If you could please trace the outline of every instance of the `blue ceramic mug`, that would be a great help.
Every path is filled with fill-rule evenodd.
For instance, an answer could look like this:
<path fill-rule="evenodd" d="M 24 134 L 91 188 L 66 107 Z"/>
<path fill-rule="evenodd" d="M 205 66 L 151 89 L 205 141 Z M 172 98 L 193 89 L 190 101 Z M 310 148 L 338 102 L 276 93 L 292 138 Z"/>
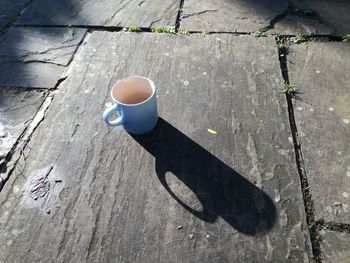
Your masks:
<path fill-rule="evenodd" d="M 118 81 L 113 87 L 111 91 L 111 96 L 114 103 L 103 112 L 103 119 L 108 125 L 115 126 L 122 125 L 127 132 L 133 134 L 143 134 L 148 132 L 154 128 L 157 122 L 158 118 L 155 86 L 152 80 L 145 77 L 137 76 L 132 76 Z M 114 113 L 116 113 L 120 116 L 114 120 L 110 120 L 110 116 Z"/>

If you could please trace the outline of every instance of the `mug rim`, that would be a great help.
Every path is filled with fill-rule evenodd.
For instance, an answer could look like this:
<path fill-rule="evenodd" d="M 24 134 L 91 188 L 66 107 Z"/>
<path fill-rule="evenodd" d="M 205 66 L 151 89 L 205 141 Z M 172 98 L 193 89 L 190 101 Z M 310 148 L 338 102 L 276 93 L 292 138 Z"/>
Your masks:
<path fill-rule="evenodd" d="M 114 102 L 121 105 L 126 106 L 135 106 L 140 105 L 147 102 L 148 101 L 154 96 L 155 92 L 155 87 L 154 82 L 150 79 L 146 77 L 142 76 L 134 75 L 136 76 L 131 76 L 118 80 L 113 86 L 110 92 L 111 97 Z M 120 84 L 120 82 L 130 79 L 132 79 L 133 78 L 139 78 L 147 80 L 150 84 L 152 89 L 152 94 L 145 100 L 141 102 L 134 104 L 127 104 L 120 102 L 114 98 L 113 94 L 113 90 Z"/>

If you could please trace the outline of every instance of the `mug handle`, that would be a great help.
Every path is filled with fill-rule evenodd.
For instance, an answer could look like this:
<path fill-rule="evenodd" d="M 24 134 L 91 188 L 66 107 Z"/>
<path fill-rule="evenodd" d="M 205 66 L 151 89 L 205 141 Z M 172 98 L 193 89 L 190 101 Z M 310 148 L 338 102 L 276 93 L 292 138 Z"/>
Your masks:
<path fill-rule="evenodd" d="M 121 125 L 124 123 L 123 116 L 122 112 L 120 108 L 120 105 L 116 103 L 114 103 L 114 104 L 110 106 L 106 109 L 105 110 L 103 114 L 103 119 L 108 125 L 115 126 Z M 109 120 L 110 116 L 115 112 L 117 112 L 119 116 L 118 118 L 112 121 Z"/>

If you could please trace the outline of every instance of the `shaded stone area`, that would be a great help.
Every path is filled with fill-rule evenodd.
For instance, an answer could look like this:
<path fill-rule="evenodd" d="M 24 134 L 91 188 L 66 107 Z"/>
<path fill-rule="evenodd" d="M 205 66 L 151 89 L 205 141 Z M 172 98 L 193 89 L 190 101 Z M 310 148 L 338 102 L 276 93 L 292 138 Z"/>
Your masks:
<path fill-rule="evenodd" d="M 181 27 L 192 30 L 203 31 L 213 31 L 217 32 L 221 31 L 240 32 L 253 32 L 269 26 L 272 19 L 284 13 L 288 10 L 288 0 L 244 0 L 246 1 L 234 0 L 229 1 L 225 0 L 212 1 L 210 0 L 187 0 L 184 5 L 181 20 Z"/>
<path fill-rule="evenodd" d="M 350 63 L 348 59 L 350 52 L 350 45 L 346 42 L 330 43 L 305 43 L 291 47 L 288 59 L 289 77 L 301 93 L 301 100 L 295 100 L 294 111 L 305 164 L 306 172 L 315 206 L 316 220 L 322 219 L 339 223 L 350 223 L 350 136 L 350 89 L 349 82 Z"/>
<path fill-rule="evenodd" d="M 40 28 L 12 28 L 8 33 L 0 38 L 0 85 L 5 86 L 51 88 L 55 86 L 57 82 L 65 70 L 65 66 L 70 62 L 79 43 L 87 30 L 81 29 Z"/>
<path fill-rule="evenodd" d="M 345 263 L 349 262 L 350 256 L 350 234 L 346 233 L 335 232 L 333 231 L 324 230 L 320 232 L 322 240 L 321 244 L 322 252 L 322 258 L 324 263 L 331 263 L 335 262 L 340 263 Z"/>
<path fill-rule="evenodd" d="M 144 1 L 138 0 L 102 0 L 98 1 L 94 0 L 87 0 L 83 1 L 77 0 L 62 0 L 58 1 L 44 0 L 37 0 L 32 3 L 25 11 L 17 21 L 16 24 L 23 25 L 23 24 L 38 25 L 68 25 L 101 26 L 129 26 L 134 25 L 142 27 L 161 26 L 174 26 L 181 0 Z"/>
<path fill-rule="evenodd" d="M 181 36 L 166 34 L 93 32 L 87 36 L 72 64 L 68 78 L 61 86 L 45 116 L 45 120 L 38 128 L 26 148 L 21 177 L 15 170 L 0 194 L 3 210 L 0 216 L 0 261 L 8 262 L 37 261 L 82 262 L 109 261 L 130 262 L 255 262 L 278 261 L 303 262 L 308 261 L 310 245 L 304 220 L 305 216 L 292 145 L 286 135 L 289 130 L 286 102 L 280 90 L 283 81 L 273 38 L 255 38 L 222 34 Z M 146 136 L 131 136 L 122 129 L 108 127 L 101 119 L 102 112 L 110 102 L 109 91 L 116 80 L 131 75 L 145 75 L 156 81 L 160 119 L 155 130 Z M 209 134 L 207 128 L 217 130 L 217 135 Z"/>
<path fill-rule="evenodd" d="M 303 11 L 299 11 L 294 13 L 290 13 L 284 17 L 281 21 L 277 22 L 272 28 L 268 30 L 268 33 L 274 34 L 297 35 L 324 34 L 328 35 L 332 34 L 332 28 L 324 24 L 315 18 L 308 18 L 307 14 L 305 16 Z"/>
<path fill-rule="evenodd" d="M 290 8 L 288 15 L 274 24 L 274 28 L 269 31 L 270 33 L 287 34 L 330 34 L 343 35 L 350 32 L 350 1 L 346 0 L 290 0 Z"/>
<path fill-rule="evenodd" d="M 22 133 L 32 119 L 42 103 L 46 95 L 42 92 L 32 91 L 23 91 L 17 90 L 10 88 L 0 88 L 0 167 L 4 161 L 7 155 L 11 150 Z"/>
<path fill-rule="evenodd" d="M 10 23 L 15 20 L 20 13 L 26 5 L 31 0 L 0 0 L 0 31 Z"/>

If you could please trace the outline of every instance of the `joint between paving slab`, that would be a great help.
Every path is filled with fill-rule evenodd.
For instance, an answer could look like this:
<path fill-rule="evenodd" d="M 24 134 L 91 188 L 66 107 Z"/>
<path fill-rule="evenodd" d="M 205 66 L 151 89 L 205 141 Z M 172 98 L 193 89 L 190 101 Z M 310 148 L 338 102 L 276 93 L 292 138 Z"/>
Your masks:
<path fill-rule="evenodd" d="M 301 146 L 298 140 L 298 132 L 295 119 L 292 99 L 296 97 L 292 94 L 285 93 L 286 97 L 288 109 L 289 121 L 292 134 L 296 160 L 297 168 L 301 184 L 301 188 L 306 216 L 306 220 L 308 227 L 310 235 L 313 256 L 313 260 L 317 262 L 321 262 L 321 257 L 320 240 L 318 232 L 317 225 L 315 219 L 315 212 L 307 176 L 305 171 L 305 167 L 302 153 Z M 290 84 L 289 76 L 288 74 L 287 57 L 288 51 L 286 47 L 282 49 L 278 48 L 280 64 L 283 78 L 286 84 Z M 277 39 L 276 40 L 276 44 L 278 44 Z"/>
<path fill-rule="evenodd" d="M 90 32 L 99 31 L 113 32 L 117 32 L 126 31 L 130 33 L 144 33 L 171 34 L 175 34 L 172 32 L 153 32 L 158 28 L 146 27 L 138 27 L 138 32 L 131 32 L 127 30 L 128 26 L 123 27 L 117 26 L 108 26 L 86 25 L 47 25 L 25 24 L 17 24 L 12 27 L 21 28 L 65 28 L 86 29 Z M 184 28 L 181 29 L 186 33 L 180 32 L 180 21 L 176 20 L 176 25 L 174 29 L 175 33 L 183 35 L 201 34 L 205 35 L 216 34 L 228 34 L 240 36 L 251 35 L 255 32 L 233 31 L 224 31 L 188 30 Z M 311 35 L 300 35 L 304 38 L 303 42 L 315 41 L 330 42 L 340 42 L 344 41 L 342 36 L 338 35 L 322 34 L 313 34 Z M 281 34 L 264 32 L 269 29 L 261 29 L 264 35 L 260 37 L 273 37 L 290 38 L 300 36 L 295 34 Z M 278 15 L 280 16 L 284 14 Z"/>
<path fill-rule="evenodd" d="M 87 29 L 93 29 L 98 30 L 109 31 L 113 32 L 120 31 L 124 28 L 123 27 L 117 26 L 108 26 L 88 25 L 47 25 L 29 24 L 15 24 L 14 27 L 21 28 L 68 28 Z"/>
<path fill-rule="evenodd" d="M 178 13 L 176 18 L 175 27 L 175 32 L 178 32 L 179 28 L 180 28 L 181 18 L 183 10 L 185 0 L 184 2 L 184 0 L 180 0 L 179 8 Z"/>
<path fill-rule="evenodd" d="M 316 222 L 316 226 L 318 230 L 318 231 L 323 230 L 328 230 L 332 231 L 341 232 L 345 233 L 350 234 L 350 224 L 341 223 L 331 222 L 327 222 L 324 220 L 320 220 Z"/>

